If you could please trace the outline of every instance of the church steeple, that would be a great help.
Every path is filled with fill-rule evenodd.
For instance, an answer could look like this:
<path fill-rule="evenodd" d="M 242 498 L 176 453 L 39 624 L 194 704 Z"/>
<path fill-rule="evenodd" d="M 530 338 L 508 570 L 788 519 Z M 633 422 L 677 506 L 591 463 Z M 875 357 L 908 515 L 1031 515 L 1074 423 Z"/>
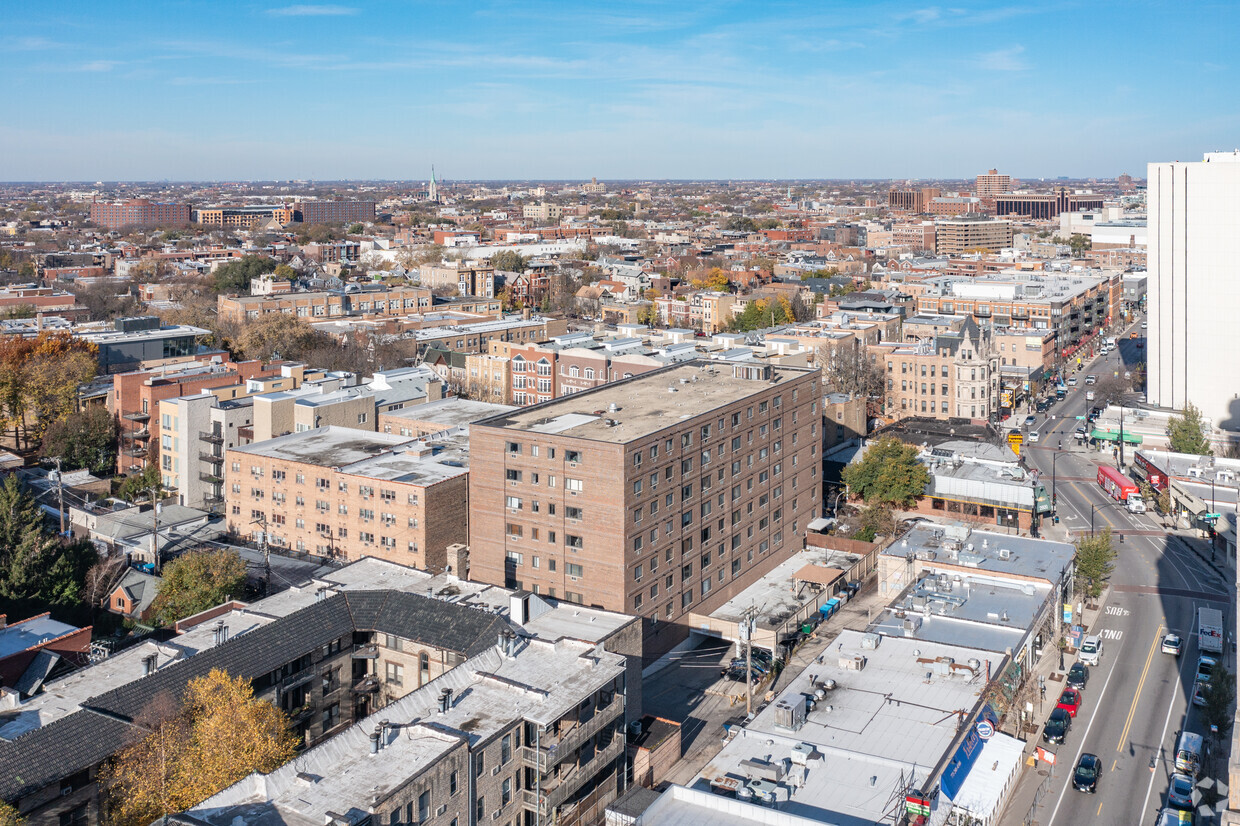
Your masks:
<path fill-rule="evenodd" d="M 431 202 L 437 202 L 438 200 L 437 185 L 435 177 L 434 167 L 432 164 L 432 172 L 427 191 L 427 199 Z"/>

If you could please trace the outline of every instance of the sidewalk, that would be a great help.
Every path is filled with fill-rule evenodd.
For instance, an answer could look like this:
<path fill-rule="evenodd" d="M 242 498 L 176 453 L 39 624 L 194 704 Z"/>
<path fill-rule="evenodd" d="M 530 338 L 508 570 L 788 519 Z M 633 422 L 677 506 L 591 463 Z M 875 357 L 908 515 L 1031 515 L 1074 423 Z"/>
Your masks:
<path fill-rule="evenodd" d="M 1040 742 L 1041 728 L 1058 702 L 1059 695 L 1065 686 L 1066 670 L 1076 661 L 1075 654 L 1064 653 L 1064 670 L 1060 670 L 1058 652 L 1053 649 L 1046 651 L 1031 673 L 1030 680 L 1045 679 L 1046 698 L 1035 705 L 1033 721 L 1036 727 L 1027 737 L 1024 751 L 1026 768 L 1022 773 L 998 821 L 1001 826 L 1020 826 L 1039 822 L 1041 800 L 1039 796 L 1047 779 L 1046 772 L 1049 767 L 1036 761 L 1036 749 Z M 1099 598 L 1096 608 L 1085 608 L 1080 623 L 1088 632 L 1096 624 L 1103 612 L 1110 595 L 1109 586 Z M 1037 803 L 1039 810 L 1031 812 Z"/>

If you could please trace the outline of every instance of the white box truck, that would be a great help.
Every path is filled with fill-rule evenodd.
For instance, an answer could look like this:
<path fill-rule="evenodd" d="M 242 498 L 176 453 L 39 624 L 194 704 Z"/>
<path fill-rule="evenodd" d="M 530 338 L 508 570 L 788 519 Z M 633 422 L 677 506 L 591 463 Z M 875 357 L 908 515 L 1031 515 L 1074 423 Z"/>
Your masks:
<path fill-rule="evenodd" d="M 1197 623 L 1198 627 L 1198 643 L 1199 653 L 1208 654 L 1222 654 L 1224 641 L 1223 615 L 1219 609 L 1202 607 L 1198 609 Z"/>

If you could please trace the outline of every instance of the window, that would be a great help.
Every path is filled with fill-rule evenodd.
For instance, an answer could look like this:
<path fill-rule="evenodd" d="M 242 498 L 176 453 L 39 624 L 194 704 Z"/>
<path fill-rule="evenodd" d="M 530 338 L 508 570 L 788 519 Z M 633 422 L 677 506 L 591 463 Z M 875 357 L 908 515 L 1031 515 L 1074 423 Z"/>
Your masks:
<path fill-rule="evenodd" d="M 506 478 L 508 481 L 519 482 L 522 480 L 522 471 L 511 469 L 506 469 Z"/>
<path fill-rule="evenodd" d="M 512 795 L 512 782 L 511 778 L 506 778 L 501 785 L 501 808 L 505 807 L 511 803 Z"/>
<path fill-rule="evenodd" d="M 60 826 L 83 826 L 88 822 L 89 802 L 84 802 L 78 806 L 63 812 L 59 816 L 59 822 Z"/>
<path fill-rule="evenodd" d="M 339 703 L 334 703 L 324 709 L 321 716 L 322 726 L 325 731 L 335 727 L 339 721 Z"/>
<path fill-rule="evenodd" d="M 388 683 L 395 686 L 403 686 L 403 666 L 397 663 L 387 662 L 385 677 Z"/>
<path fill-rule="evenodd" d="M 431 792 L 428 790 L 421 793 L 418 798 L 418 823 L 424 822 L 431 817 Z"/>
<path fill-rule="evenodd" d="M 506 508 L 518 510 L 522 509 L 522 501 L 520 498 L 513 496 L 508 496 L 506 499 Z"/>
<path fill-rule="evenodd" d="M 580 564 L 572 563 L 571 562 L 566 564 L 566 571 L 569 577 L 583 577 L 583 569 Z"/>
<path fill-rule="evenodd" d="M 565 514 L 566 518 L 579 520 L 582 519 L 582 509 L 577 507 L 568 506 L 565 510 Z"/>
<path fill-rule="evenodd" d="M 449 796 L 455 796 L 458 791 L 458 775 L 457 771 L 451 771 L 449 778 Z"/>
<path fill-rule="evenodd" d="M 579 463 L 581 460 L 581 452 L 574 450 L 565 450 L 565 461 L 572 463 Z"/>
<path fill-rule="evenodd" d="M 501 748 L 500 765 L 505 765 L 512 760 L 512 734 L 505 734 L 501 739 Z"/>
<path fill-rule="evenodd" d="M 581 492 L 583 489 L 583 484 L 581 479 L 565 478 L 565 489 L 571 492 Z"/>

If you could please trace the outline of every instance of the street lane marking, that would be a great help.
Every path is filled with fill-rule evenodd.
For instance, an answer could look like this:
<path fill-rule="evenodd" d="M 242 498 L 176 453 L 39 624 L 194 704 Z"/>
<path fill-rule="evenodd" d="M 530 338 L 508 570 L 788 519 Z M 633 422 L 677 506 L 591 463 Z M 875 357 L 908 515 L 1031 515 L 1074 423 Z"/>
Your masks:
<path fill-rule="evenodd" d="M 1103 804 L 1100 802 L 1097 812 L 1097 816 L 1100 816 Z"/>
<path fill-rule="evenodd" d="M 1118 763 L 1118 759 L 1116 759 L 1113 764 L 1112 769 L 1111 771 L 1115 771 L 1117 767 Z"/>
<path fill-rule="evenodd" d="M 1179 691 L 1172 691 L 1163 730 L 1159 740 L 1158 753 L 1161 753 L 1165 742 L 1170 720 L 1175 703 L 1179 696 Z M 1146 811 L 1154 783 L 1159 773 L 1152 771 L 1146 795 L 1141 808 L 1142 813 Z M 1185 669 L 1191 658 L 1182 656 L 1182 661 L 1176 671 L 1182 685 L 1185 677 Z M 1188 637 L 1191 639 L 1196 633 L 1197 624 L 1196 619 L 1196 606 L 1193 606 L 1193 620 Z M 1186 721 L 1187 715 L 1187 709 L 1184 716 Z"/>
<path fill-rule="evenodd" d="M 1147 656 L 1143 671 L 1140 679 L 1116 750 L 1121 751 L 1128 737 L 1142 690 L 1147 678 L 1154 656 L 1159 644 L 1164 626 L 1160 622 Z"/>
<path fill-rule="evenodd" d="M 1098 712 L 1102 705 L 1102 701 L 1105 696 L 1111 679 L 1118 669 L 1113 666 L 1109 672 L 1107 678 L 1104 682 L 1102 690 L 1099 694 L 1097 703 L 1090 713 L 1090 719 L 1087 725 L 1076 754 L 1071 765 L 1075 766 L 1084 750 L 1093 722 L 1099 717 Z M 1053 824 L 1056 816 L 1068 789 L 1072 785 L 1066 781 L 1047 824 Z M 1123 650 L 1122 642 L 1116 654 L 1116 662 Z"/>

